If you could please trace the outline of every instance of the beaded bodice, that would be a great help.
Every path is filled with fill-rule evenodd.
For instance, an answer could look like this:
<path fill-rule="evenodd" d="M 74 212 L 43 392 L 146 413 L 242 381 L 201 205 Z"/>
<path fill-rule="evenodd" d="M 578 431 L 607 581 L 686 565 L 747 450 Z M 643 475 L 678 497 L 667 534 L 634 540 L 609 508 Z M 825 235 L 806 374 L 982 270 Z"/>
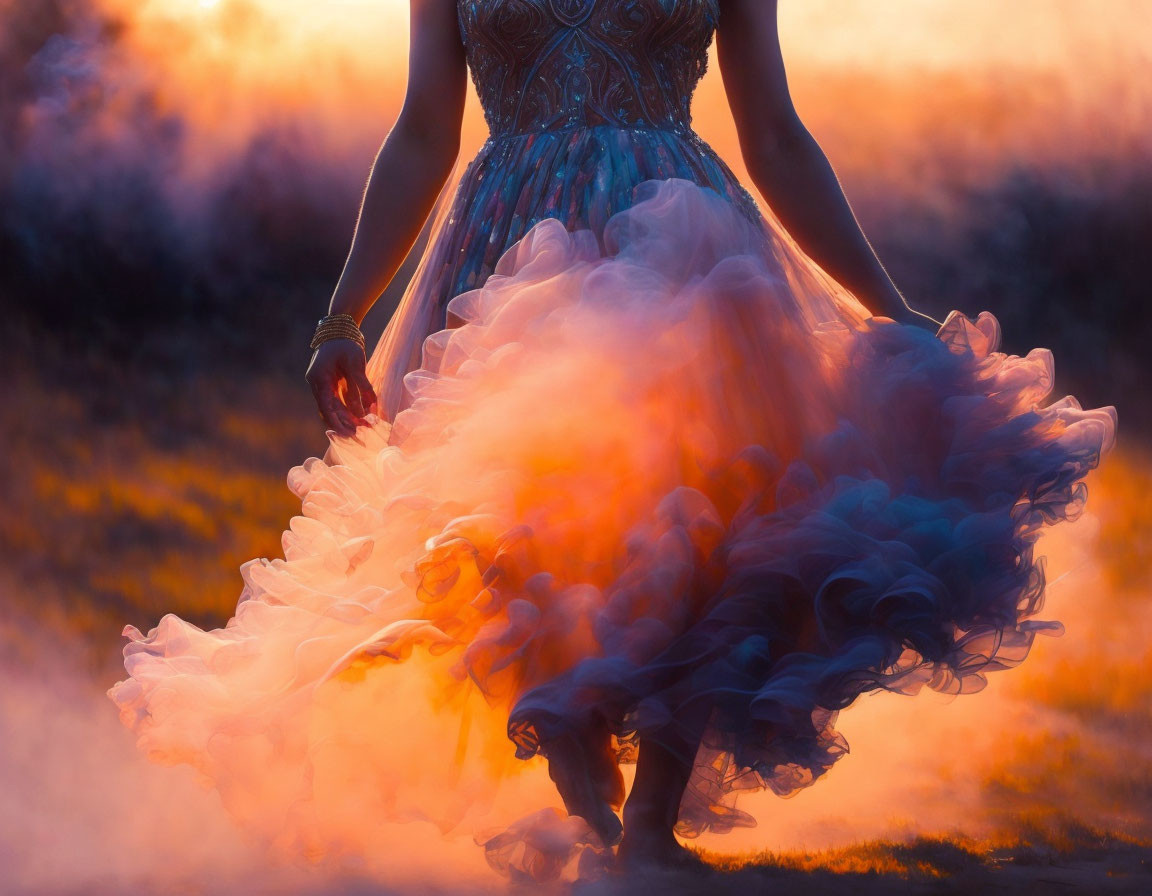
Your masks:
<path fill-rule="evenodd" d="M 707 52 L 718 21 L 718 0 L 458 0 L 458 15 L 472 77 L 492 136 L 585 126 L 648 127 L 677 131 L 689 131 L 691 97 L 707 66 Z"/>
<path fill-rule="evenodd" d="M 675 178 L 695 183 L 730 201 L 755 232 L 767 240 L 766 222 L 753 198 L 718 154 L 691 127 L 690 108 L 693 94 L 708 65 L 708 51 L 720 21 L 722 0 L 454 0 L 469 67 L 491 134 L 463 170 L 450 204 L 431 231 L 428 247 L 405 299 L 388 326 L 393 343 L 372 358 L 387 358 L 388 372 L 373 368 L 372 374 L 389 385 L 379 398 L 390 419 L 403 403 L 403 376 L 431 362 L 424 337 L 453 325 L 446 310 L 452 298 L 485 284 L 509 249 L 546 218 L 560 221 L 570 231 L 590 231 L 605 254 L 616 250 L 605 232 L 616 215 L 634 205 L 643 185 Z"/>

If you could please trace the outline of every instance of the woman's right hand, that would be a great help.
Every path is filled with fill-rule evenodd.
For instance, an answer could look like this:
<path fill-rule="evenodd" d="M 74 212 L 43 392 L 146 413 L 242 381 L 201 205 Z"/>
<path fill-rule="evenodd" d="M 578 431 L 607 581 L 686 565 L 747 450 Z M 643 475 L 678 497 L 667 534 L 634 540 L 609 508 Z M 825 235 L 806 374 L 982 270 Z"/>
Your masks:
<path fill-rule="evenodd" d="M 365 418 L 378 399 L 366 374 L 366 359 L 363 349 L 352 339 L 336 338 L 321 343 L 314 352 L 305 377 L 311 388 L 321 417 L 329 429 L 344 437 L 353 436 L 358 425 L 367 425 Z"/>
<path fill-rule="evenodd" d="M 461 40 L 456 3 L 448 0 L 411 3 L 409 78 L 402 109 L 374 161 L 356 221 L 352 245 L 329 305 L 330 312 L 348 313 L 360 321 L 377 298 L 386 290 L 411 249 L 455 165 L 460 147 L 460 132 L 467 93 L 468 74 L 465 49 Z M 320 343 L 305 374 L 327 428 L 344 437 L 352 436 L 377 398 L 365 373 L 366 361 L 363 350 L 354 340 L 334 339 Z"/>

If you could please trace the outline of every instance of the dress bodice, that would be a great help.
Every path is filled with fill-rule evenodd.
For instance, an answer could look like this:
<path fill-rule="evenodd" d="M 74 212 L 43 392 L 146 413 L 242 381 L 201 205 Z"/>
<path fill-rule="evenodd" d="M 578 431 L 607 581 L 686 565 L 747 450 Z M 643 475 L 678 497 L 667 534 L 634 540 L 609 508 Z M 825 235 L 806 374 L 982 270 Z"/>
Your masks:
<path fill-rule="evenodd" d="M 682 132 L 690 130 L 690 103 L 695 87 L 707 68 L 708 50 L 719 18 L 718 0 L 458 0 L 458 14 L 471 74 L 493 136 L 589 126 L 648 127 Z"/>
<path fill-rule="evenodd" d="M 756 202 L 723 160 L 691 127 L 690 108 L 694 90 L 707 69 L 709 49 L 720 20 L 720 0 L 456 0 L 460 36 L 491 134 L 464 169 L 449 203 L 430 231 L 428 247 L 407 294 L 415 298 L 398 309 L 389 326 L 393 342 L 373 356 L 392 365 L 386 373 L 373 365 L 371 375 L 390 384 L 381 405 L 394 411 L 402 400 L 402 376 L 430 361 L 422 355 L 424 337 L 453 324 L 446 312 L 450 299 L 484 284 L 508 249 L 544 219 L 558 219 L 569 231 L 590 230 L 606 254 L 612 250 L 604 236 L 609 220 L 638 201 L 637 189 L 647 182 L 680 179 L 705 187 L 730 201 L 760 235 L 765 223 Z"/>

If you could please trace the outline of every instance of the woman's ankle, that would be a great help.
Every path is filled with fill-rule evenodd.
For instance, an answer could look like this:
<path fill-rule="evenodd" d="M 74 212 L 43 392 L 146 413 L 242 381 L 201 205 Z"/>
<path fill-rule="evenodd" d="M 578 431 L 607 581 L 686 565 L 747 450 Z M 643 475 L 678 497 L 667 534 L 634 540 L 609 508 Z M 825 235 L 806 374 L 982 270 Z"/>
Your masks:
<path fill-rule="evenodd" d="M 675 824 L 676 818 L 669 818 L 669 811 L 666 799 L 658 801 L 647 799 L 633 793 L 625 803 L 622 814 L 626 830 L 647 833 L 666 831 L 670 833 Z"/>
<path fill-rule="evenodd" d="M 616 845 L 622 834 L 622 826 L 597 781 L 590 758 L 577 738 L 571 735 L 564 735 L 544 744 L 550 776 L 556 786 L 569 814 L 584 818 L 607 846 Z"/>

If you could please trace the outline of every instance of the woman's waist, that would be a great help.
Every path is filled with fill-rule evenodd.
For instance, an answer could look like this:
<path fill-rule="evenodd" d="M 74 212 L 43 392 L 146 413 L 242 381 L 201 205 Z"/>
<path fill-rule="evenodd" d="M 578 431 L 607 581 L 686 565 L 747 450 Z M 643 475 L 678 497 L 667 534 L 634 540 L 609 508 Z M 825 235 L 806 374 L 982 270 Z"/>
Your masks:
<path fill-rule="evenodd" d="M 507 130 L 491 131 L 481 150 L 502 144 L 547 142 L 557 143 L 578 140 L 602 140 L 640 142 L 649 141 L 658 143 L 672 140 L 685 143 L 711 152 L 712 150 L 690 125 L 676 123 L 660 124 L 648 122 L 631 123 L 569 123 L 529 127 Z"/>
<path fill-rule="evenodd" d="M 498 176 L 512 190 L 518 182 L 542 184 L 541 175 L 568 183 L 593 181 L 604 189 L 618 188 L 650 179 L 681 177 L 715 187 L 736 182 L 735 176 L 711 146 L 690 127 L 677 125 L 596 123 L 491 133 L 469 163 L 464 175 L 464 181 Z"/>
<path fill-rule="evenodd" d="M 625 125 L 600 123 L 491 134 L 465 169 L 457 193 L 455 221 L 509 217 L 514 230 L 545 217 L 558 217 L 570 227 L 589 226 L 597 232 L 611 214 L 631 205 L 633 189 L 646 180 L 684 179 L 715 190 L 735 203 L 754 221 L 760 218 L 755 201 L 720 157 L 691 127 L 667 127 L 649 124 Z"/>

